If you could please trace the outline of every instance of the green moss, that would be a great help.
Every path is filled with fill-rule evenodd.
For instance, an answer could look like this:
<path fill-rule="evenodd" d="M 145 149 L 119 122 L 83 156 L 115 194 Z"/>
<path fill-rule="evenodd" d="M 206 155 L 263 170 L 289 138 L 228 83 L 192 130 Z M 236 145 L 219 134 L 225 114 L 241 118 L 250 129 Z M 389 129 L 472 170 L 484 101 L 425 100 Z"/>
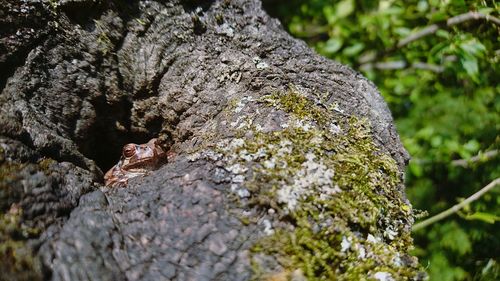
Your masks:
<path fill-rule="evenodd" d="M 99 48 L 101 52 L 104 56 L 110 53 L 113 49 L 113 44 L 109 36 L 108 35 L 109 30 L 104 25 L 101 21 L 97 20 L 94 20 L 95 26 L 97 30 L 99 33 L 97 37 L 97 43 L 99 44 Z"/>
<path fill-rule="evenodd" d="M 291 86 L 288 92 L 284 94 L 279 92 L 275 92 L 269 95 L 263 97 L 262 100 L 270 105 L 288 112 L 301 119 L 310 119 L 315 121 L 320 125 L 325 125 L 329 121 L 328 117 L 332 114 L 327 113 L 324 109 L 316 105 L 310 100 L 299 92 L 295 87 Z"/>
<path fill-rule="evenodd" d="M 38 237 L 42 233 L 40 229 L 30 227 L 23 223 L 22 218 L 22 210 L 16 202 L 20 201 L 23 195 L 23 186 L 19 183 L 22 179 L 22 171 L 32 165 L 10 161 L 4 161 L 0 166 L 0 258 L 0 271 L 6 278 L 1 280 L 42 280 L 41 267 L 38 258 L 35 256 L 27 242 L 30 239 Z M 46 169 L 49 164 L 49 159 L 40 163 L 39 169 Z"/>
<path fill-rule="evenodd" d="M 58 162 L 51 158 L 42 158 L 39 162 L 38 160 L 38 165 L 41 171 L 42 171 L 46 174 L 49 175 L 51 171 L 51 166 L 53 169 L 53 166 L 57 164 L 57 163 Z"/>
<path fill-rule="evenodd" d="M 20 171 L 27 165 L 8 161 L 4 161 L 6 162 L 0 163 L 0 213 L 4 212 L 10 207 L 12 203 L 19 201 L 21 196 L 22 188 L 16 188 L 14 183 L 20 180 Z"/>
<path fill-rule="evenodd" d="M 37 165 L 33 164 L 19 163 L 15 161 L 0 161 L 0 213 L 5 212 L 14 203 L 20 201 L 24 191 L 23 185 L 21 183 L 23 176 L 21 173 L 24 169 L 31 170 L 36 170 L 41 171 L 48 175 L 52 172 L 51 167 L 57 163 L 55 160 L 48 158 L 44 158 L 38 162 Z"/>
<path fill-rule="evenodd" d="M 38 236 L 39 234 L 39 230 L 25 226 L 21 221 L 22 213 L 21 209 L 17 206 L 14 203 L 8 212 L 0 215 L 0 255 L 2 258 L 0 262 L 0 269 L 4 277 L 9 277 L 4 280 L 42 280 L 41 267 L 39 260 L 34 255 L 30 248 L 26 243 L 26 239 Z"/>
<path fill-rule="evenodd" d="M 53 15 L 53 16 L 57 16 L 58 15 L 59 5 L 60 7 L 60 2 L 57 0 L 50 0 L 48 1 L 50 8 L 50 10 Z"/>
<path fill-rule="evenodd" d="M 248 168 L 243 186 L 250 192 L 249 204 L 265 209 L 272 208 L 282 217 L 287 217 L 295 227 L 293 231 L 276 228 L 273 234 L 263 238 L 252 249 L 254 253 L 266 253 L 276 257 L 286 272 L 293 272 L 299 269 L 308 280 L 360 280 L 386 274 L 397 280 L 416 279 L 421 269 L 413 258 L 405 255 L 412 247 L 409 225 L 412 219 L 411 206 L 407 205 L 399 188 L 401 176 L 395 161 L 376 147 L 367 121 L 352 117 L 336 122 L 336 113 L 315 104 L 293 88 L 285 93 L 272 93 L 259 101 L 289 113 L 289 120 L 283 130 L 271 132 L 256 130 L 241 133 L 245 137 L 234 139 L 223 151 L 228 162 L 227 169 L 236 174 L 242 174 L 241 166 Z"/>

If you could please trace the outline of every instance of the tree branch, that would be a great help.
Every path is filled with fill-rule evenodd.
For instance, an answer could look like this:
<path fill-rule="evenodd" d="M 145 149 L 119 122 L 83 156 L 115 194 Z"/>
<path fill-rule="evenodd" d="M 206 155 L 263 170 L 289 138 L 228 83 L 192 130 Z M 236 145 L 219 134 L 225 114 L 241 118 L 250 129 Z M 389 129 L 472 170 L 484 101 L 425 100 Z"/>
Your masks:
<path fill-rule="evenodd" d="M 470 20 L 476 20 L 483 19 L 489 22 L 491 22 L 499 26 L 500 26 L 500 19 L 490 15 L 486 15 L 482 13 L 471 11 L 470 12 L 455 16 L 447 20 L 447 25 L 450 26 L 456 25 Z"/>
<path fill-rule="evenodd" d="M 500 178 L 497 178 L 477 192 L 461 202 L 446 210 L 423 221 L 416 224 L 412 227 L 412 233 L 427 226 L 443 219 L 455 213 L 468 204 L 476 200 L 482 196 L 482 195 L 495 187 L 500 184 Z"/>
<path fill-rule="evenodd" d="M 410 35 L 403 39 L 397 44 L 397 48 L 400 48 L 410 43 L 419 39 L 435 33 L 439 29 L 439 25 L 435 24 L 428 26 L 417 32 Z"/>
<path fill-rule="evenodd" d="M 490 150 L 492 151 L 487 151 L 483 153 L 481 153 L 468 159 L 460 159 L 451 161 L 452 166 L 459 166 L 465 168 L 469 166 L 469 164 L 481 161 L 482 160 L 488 160 L 495 157 L 498 153 L 500 151 L 496 150 Z"/>
<path fill-rule="evenodd" d="M 364 70 L 368 70 L 374 68 L 380 70 L 395 70 L 409 68 L 419 69 L 424 70 L 428 70 L 436 73 L 440 73 L 444 71 L 444 67 L 440 65 L 431 64 L 423 62 L 415 62 L 410 65 L 407 61 L 403 60 L 398 61 L 384 62 L 369 63 L 365 63 L 359 66 L 359 69 Z"/>
<path fill-rule="evenodd" d="M 446 26 L 449 27 L 463 23 L 467 21 L 476 20 L 486 20 L 487 22 L 491 22 L 499 26 L 500 26 L 500 19 L 490 15 L 486 15 L 478 12 L 471 11 L 466 13 L 458 15 L 448 19 L 446 22 Z M 439 24 L 433 24 L 428 26 L 417 32 L 410 35 L 403 39 L 397 44 L 397 48 L 400 48 L 409 44 L 410 43 L 420 39 L 424 37 L 435 33 L 439 28 Z"/>

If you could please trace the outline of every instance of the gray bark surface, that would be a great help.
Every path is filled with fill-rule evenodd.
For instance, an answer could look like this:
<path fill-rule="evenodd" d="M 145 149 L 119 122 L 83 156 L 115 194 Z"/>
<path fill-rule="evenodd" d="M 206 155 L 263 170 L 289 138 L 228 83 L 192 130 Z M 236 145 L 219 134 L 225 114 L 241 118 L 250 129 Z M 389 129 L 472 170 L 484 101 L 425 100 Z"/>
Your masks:
<path fill-rule="evenodd" d="M 265 235 L 262 224 L 264 217 L 279 225 L 279 218 L 260 213 L 257 208 L 245 210 L 232 199 L 228 172 L 222 168 L 218 156 L 190 159 L 189 152 L 203 150 L 204 136 L 211 135 L 214 140 L 231 139 L 236 132 L 229 124 L 238 120 L 224 114 L 231 102 L 249 96 L 256 98 L 277 91 L 285 91 L 294 84 L 314 102 L 326 105 L 337 104 L 344 114 L 367 118 L 371 124 L 375 142 L 395 159 L 401 172 L 409 158 L 396 133 L 390 112 L 374 85 L 355 71 L 318 55 L 302 42 L 289 36 L 277 21 L 266 14 L 258 0 L 217 1 L 115 1 L 65 0 L 53 6 L 48 2 L 1 1 L 0 76 L 0 163 L 20 163 L 15 178 L 1 178 L 0 185 L 9 186 L 9 192 L 0 193 L 0 211 L 6 212 L 14 202 L 22 208 L 24 223 L 43 230 L 41 236 L 30 240 L 29 245 L 41 259 L 44 279 L 56 280 L 249 280 L 253 274 L 248 254 L 253 242 Z M 144 143 L 157 136 L 177 154 L 172 161 L 145 177 L 131 180 L 127 188 L 108 189 L 102 186 L 103 173 L 119 160 L 121 148 L 127 142 Z M 239 115 L 255 116 L 254 121 L 266 130 L 278 129 L 284 113 L 251 102 Z M 256 223 L 244 224 L 238 217 L 243 212 L 253 213 Z"/>

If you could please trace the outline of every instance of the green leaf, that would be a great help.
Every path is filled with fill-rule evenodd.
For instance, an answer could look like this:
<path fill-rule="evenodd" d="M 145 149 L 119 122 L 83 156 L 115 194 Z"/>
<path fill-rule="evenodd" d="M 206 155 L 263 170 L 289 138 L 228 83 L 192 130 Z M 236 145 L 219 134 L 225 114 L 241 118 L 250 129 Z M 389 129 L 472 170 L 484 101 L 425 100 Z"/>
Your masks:
<path fill-rule="evenodd" d="M 438 12 L 432 13 L 430 16 L 430 20 L 433 22 L 442 21 L 447 19 L 448 18 L 448 14 L 446 12 L 440 11 Z"/>
<path fill-rule="evenodd" d="M 463 268 L 458 267 L 454 267 L 446 257 L 446 255 L 441 251 L 437 251 L 432 254 L 429 264 L 429 268 L 428 268 L 430 280 L 448 281 L 463 280 L 467 276 L 467 272 L 462 269 Z"/>
<path fill-rule="evenodd" d="M 405 10 L 395 6 L 392 6 L 388 8 L 381 11 L 381 15 L 385 15 L 383 16 L 390 15 L 399 15 L 403 13 L 404 13 Z M 390 22 L 386 22 L 389 27 Z"/>
<path fill-rule="evenodd" d="M 349 16 L 354 10 L 354 1 L 352 0 L 346 0 L 339 2 L 336 7 L 336 14 L 337 18 L 343 18 Z"/>
<path fill-rule="evenodd" d="M 454 252 L 461 256 L 462 256 L 472 251 L 472 245 L 469 237 L 467 233 L 454 221 L 443 225 L 440 230 L 442 236 L 440 238 L 440 243 L 443 248 L 449 249 Z"/>
<path fill-rule="evenodd" d="M 478 9 L 478 13 L 479 12 L 483 14 L 490 14 L 495 11 L 495 9 L 490 7 L 482 7 Z"/>
<path fill-rule="evenodd" d="M 493 214 L 481 212 L 475 212 L 475 213 L 464 216 L 465 219 L 468 220 L 479 220 L 488 223 L 492 224 L 498 221 L 500 221 L 500 217 Z"/>
<path fill-rule="evenodd" d="M 436 36 L 447 39 L 451 38 L 450 37 L 450 33 L 448 31 L 441 29 L 440 29 L 436 31 Z"/>
<path fill-rule="evenodd" d="M 337 18 L 333 7 L 331 6 L 324 6 L 322 10 L 323 14 L 327 21 L 329 25 L 333 25 L 338 19 Z"/>
<path fill-rule="evenodd" d="M 343 44 L 343 40 L 339 38 L 337 38 L 331 37 L 326 43 L 323 49 L 323 51 L 327 53 L 328 54 L 332 54 L 336 52 L 341 48 Z"/>
<path fill-rule="evenodd" d="M 481 57 L 486 50 L 485 46 L 480 42 L 476 39 L 474 38 L 463 42 L 459 44 L 459 47 L 464 51 L 466 55 L 470 56 Z"/>
<path fill-rule="evenodd" d="M 470 140 L 466 143 L 463 145 L 465 149 L 469 152 L 473 153 L 477 152 L 480 148 L 480 145 L 478 141 L 474 139 Z"/>
<path fill-rule="evenodd" d="M 395 34 L 399 35 L 402 39 L 403 38 L 407 36 L 411 33 L 411 29 L 410 29 L 406 27 L 399 27 L 394 29 Z"/>
<path fill-rule="evenodd" d="M 478 63 L 476 58 L 472 57 L 466 57 L 461 60 L 462 65 L 467 74 L 477 82 L 475 78 L 476 78 L 479 71 Z"/>
<path fill-rule="evenodd" d="M 343 54 L 346 56 L 353 56 L 361 52 L 364 48 L 364 44 L 362 43 L 355 43 L 355 44 L 351 46 L 346 48 L 343 50 Z"/>
<path fill-rule="evenodd" d="M 440 147 L 442 145 L 443 141 L 443 140 L 442 136 L 438 135 L 434 135 L 433 137 L 432 135 L 430 142 L 433 147 Z"/>
<path fill-rule="evenodd" d="M 424 0 L 420 0 L 417 5 L 417 10 L 420 12 L 424 12 L 428 10 L 429 6 L 429 4 Z"/>

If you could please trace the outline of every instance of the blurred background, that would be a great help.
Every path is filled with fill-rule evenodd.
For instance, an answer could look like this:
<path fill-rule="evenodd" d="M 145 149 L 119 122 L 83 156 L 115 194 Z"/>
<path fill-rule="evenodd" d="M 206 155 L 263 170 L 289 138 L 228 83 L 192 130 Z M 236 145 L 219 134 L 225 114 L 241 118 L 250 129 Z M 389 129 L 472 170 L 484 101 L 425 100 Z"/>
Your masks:
<path fill-rule="evenodd" d="M 272 16 L 278 18 L 293 36 L 304 40 L 321 55 L 351 66 L 374 82 L 391 108 L 402 141 L 412 157 L 406 173 L 407 194 L 417 212 L 417 221 L 421 221 L 449 208 L 470 196 L 500 176 L 500 41 L 500 1 L 430 0 L 341 0 L 264 0 L 264 7 Z M 500 280 L 500 186 L 496 186 L 476 200 L 451 216 L 414 232 L 415 248 L 411 252 L 417 256 L 432 280 Z"/>

